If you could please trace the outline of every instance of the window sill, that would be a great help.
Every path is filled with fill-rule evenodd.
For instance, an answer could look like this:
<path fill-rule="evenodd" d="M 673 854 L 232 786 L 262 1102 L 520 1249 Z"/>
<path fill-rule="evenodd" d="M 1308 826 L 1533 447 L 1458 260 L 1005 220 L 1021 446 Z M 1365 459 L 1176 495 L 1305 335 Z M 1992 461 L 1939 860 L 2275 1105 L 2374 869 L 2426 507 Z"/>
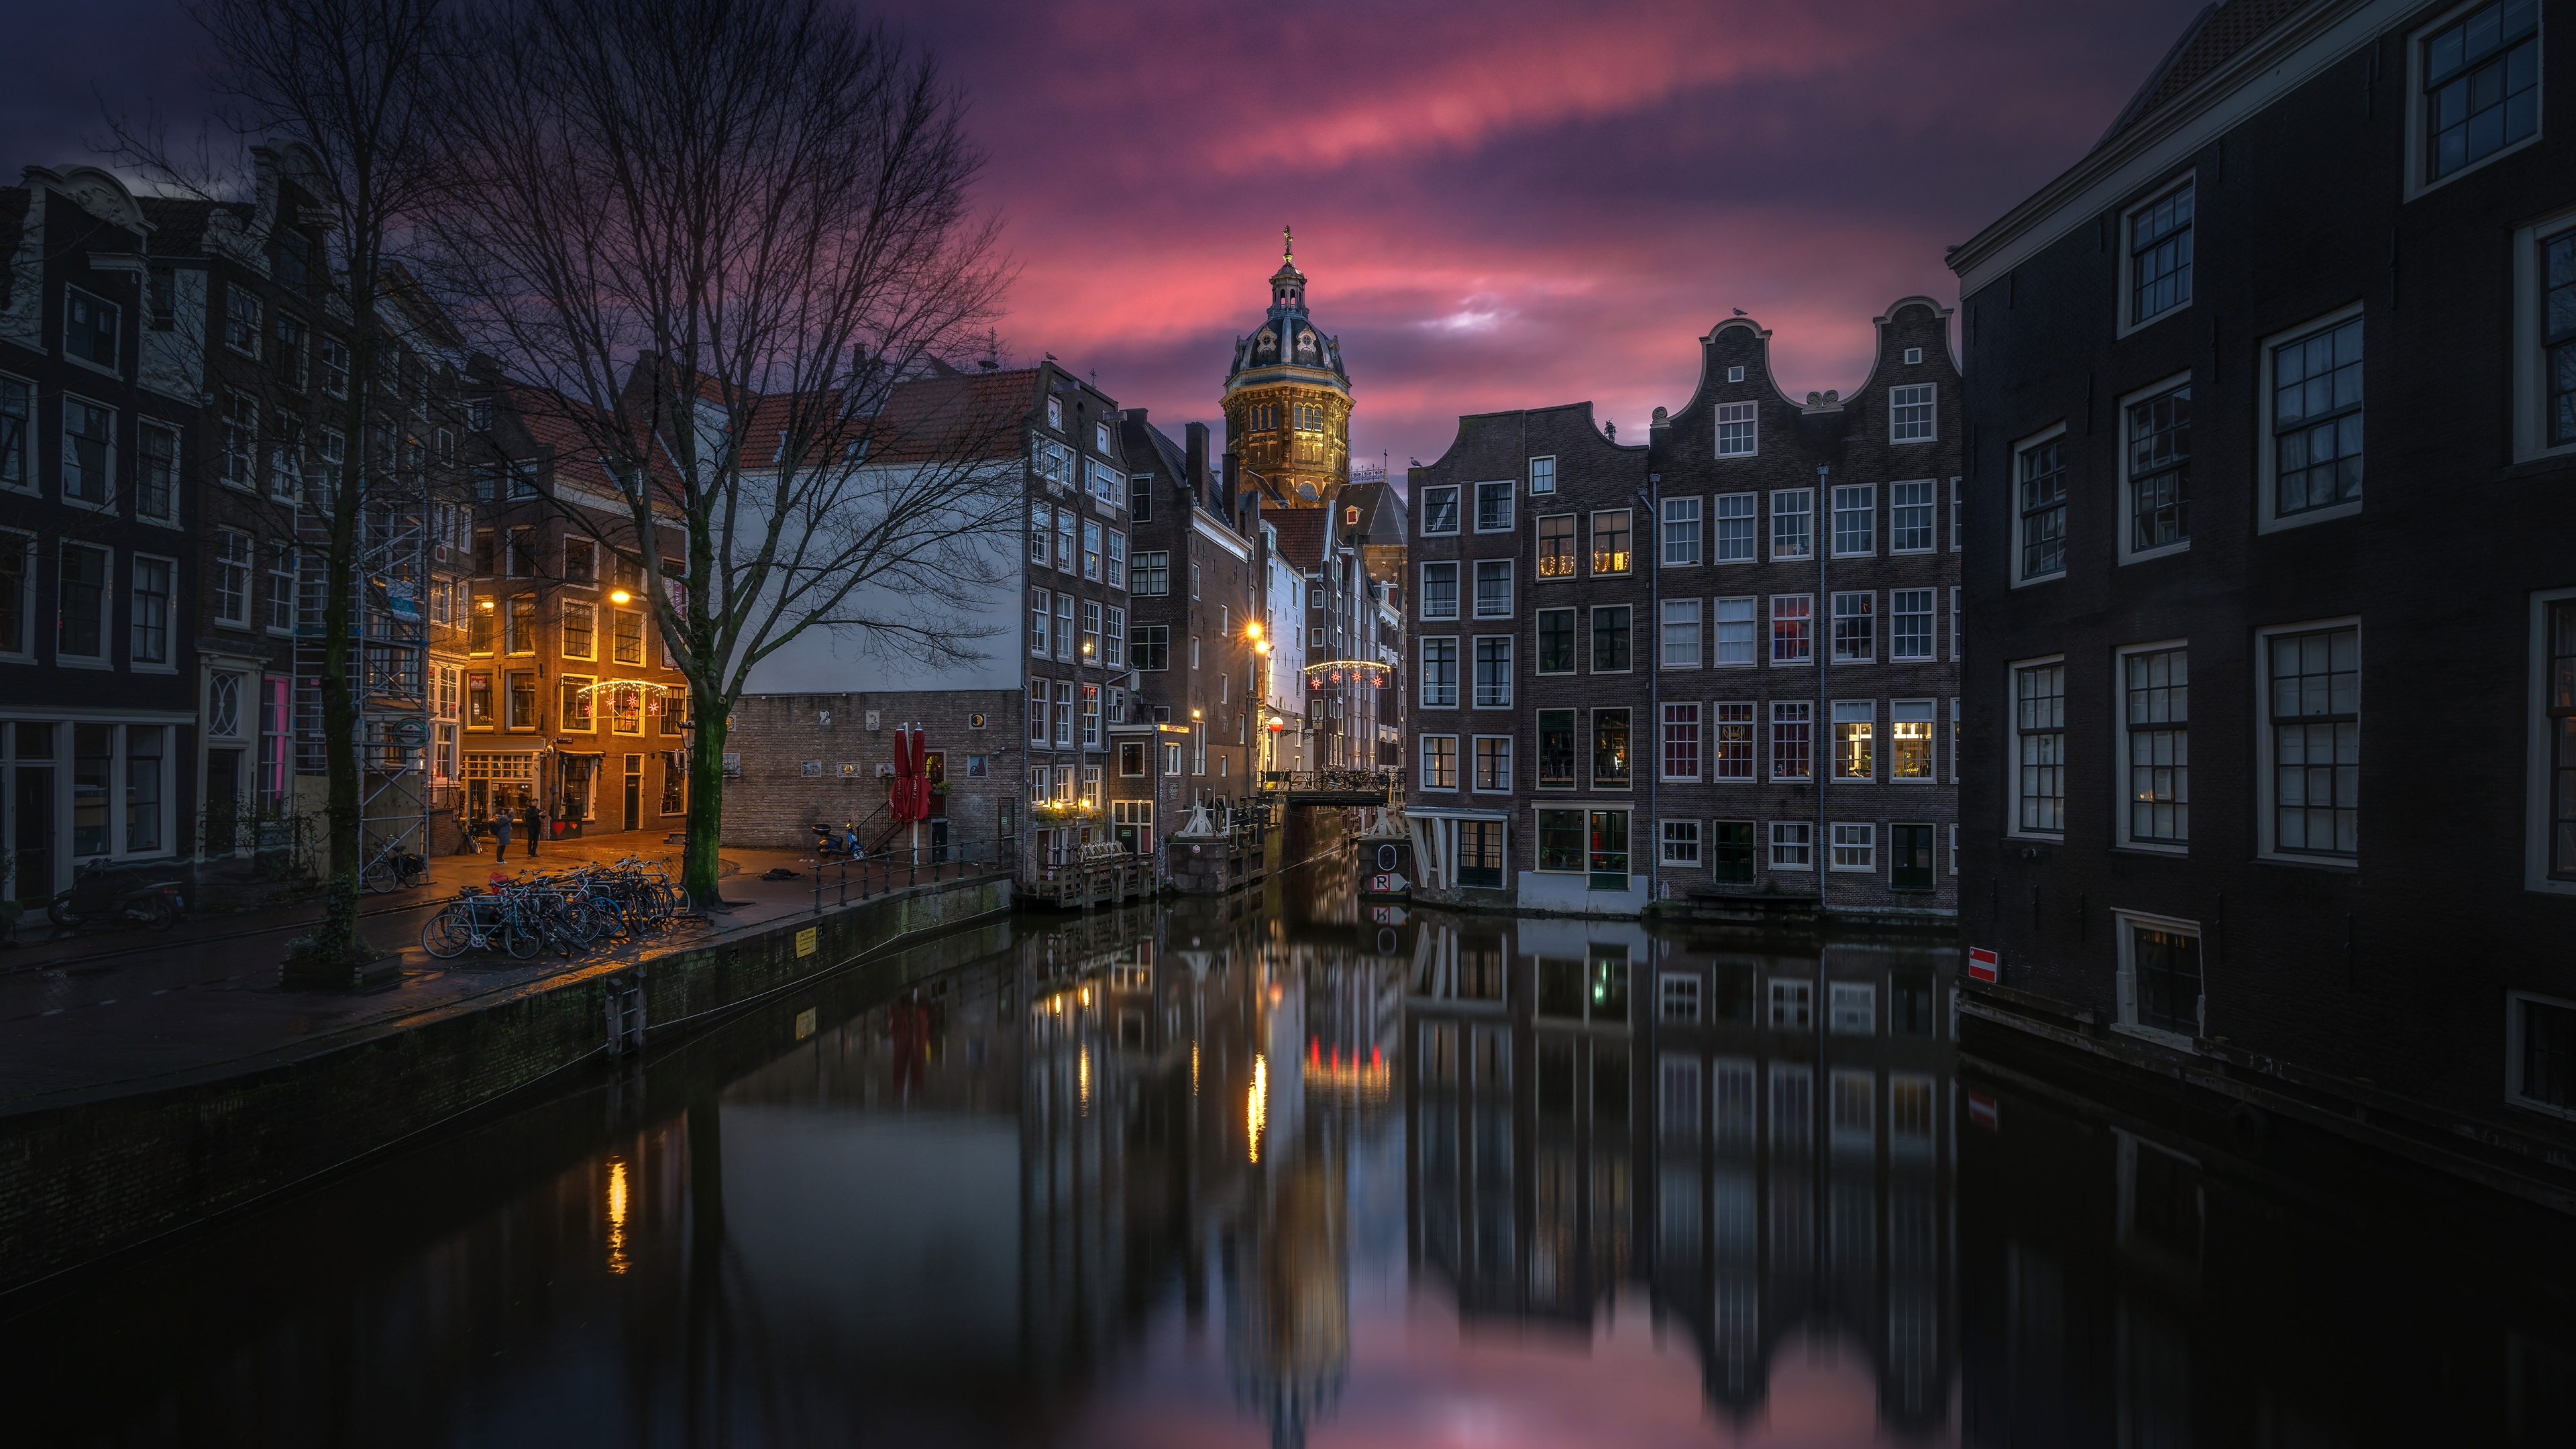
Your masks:
<path fill-rule="evenodd" d="M 1876 876 L 1877 872 L 1875 865 L 1851 866 L 1843 866 L 1837 865 L 1829 867 L 1829 873 Z"/>
<path fill-rule="evenodd" d="M 2261 852 L 2256 856 L 2257 863 L 2293 867 L 2357 873 L 2359 866 L 2357 858 L 2297 855 L 2272 852 Z"/>
<path fill-rule="evenodd" d="M 2122 840 L 2112 847 L 2114 853 L 2175 859 L 2187 858 L 2189 853 L 2188 843 L 2166 844 Z"/>
<path fill-rule="evenodd" d="M 2119 561 L 2120 565 L 2125 566 L 2188 553 L 2191 544 L 2187 541 L 2160 546 L 2148 550 L 2123 553 Z"/>
<path fill-rule="evenodd" d="M 110 660 L 79 657 L 65 657 L 58 654 L 53 661 L 56 667 L 63 668 L 102 671 L 112 671 L 114 667 Z"/>
<path fill-rule="evenodd" d="M 2169 1031 L 2122 1022 L 2110 1023 L 2111 1031 L 2133 1038 L 2187 1053 L 2198 1054 L 2199 1049 L 2194 1038 Z"/>
<path fill-rule="evenodd" d="M 2124 339 L 2190 310 L 2193 304 L 2191 300 L 2185 300 L 2143 319 L 2124 323 L 2115 332 L 2115 340 Z M 2126 265 L 2125 260 L 2122 267 L 2124 286 L 2126 282 Z"/>
<path fill-rule="evenodd" d="M 60 352 L 61 359 L 92 373 L 112 379 L 121 383 L 126 380 L 122 372 L 115 368 L 100 365 L 94 361 L 66 352 Z"/>
<path fill-rule="evenodd" d="M 2350 502 L 2302 511 L 2285 516 L 2268 514 L 2258 521 L 2257 534 L 2264 535 L 2285 532 L 2331 520 L 2355 516 L 2362 512 L 2365 499 L 2357 499 Z M 2259 485 L 2269 490 L 2272 480 L 2266 479 Z"/>
<path fill-rule="evenodd" d="M 2476 161 L 2437 178 L 2410 183 L 2403 200 L 2410 203 L 2422 198 L 2464 177 L 2475 173 L 2540 142 L 2545 135 L 2545 126 L 2527 137 Z M 2410 146 L 2410 171 L 2421 164 L 2423 158 L 2419 146 Z M 2422 116 L 2417 106 L 2409 105 L 2408 109 L 2410 124 L 2421 124 Z"/>

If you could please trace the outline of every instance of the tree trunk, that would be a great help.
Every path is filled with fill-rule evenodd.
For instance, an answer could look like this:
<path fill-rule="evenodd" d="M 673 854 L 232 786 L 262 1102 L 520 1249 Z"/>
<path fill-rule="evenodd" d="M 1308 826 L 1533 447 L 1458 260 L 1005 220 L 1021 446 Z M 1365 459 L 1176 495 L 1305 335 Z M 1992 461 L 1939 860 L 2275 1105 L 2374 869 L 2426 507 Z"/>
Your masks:
<path fill-rule="evenodd" d="M 693 909 L 712 909 L 720 905 L 718 870 L 724 782 L 723 763 L 727 718 L 721 709 L 696 704 L 698 698 L 713 700 L 712 692 L 692 698 L 699 715 L 691 732 L 688 764 L 689 788 L 682 881 Z"/>

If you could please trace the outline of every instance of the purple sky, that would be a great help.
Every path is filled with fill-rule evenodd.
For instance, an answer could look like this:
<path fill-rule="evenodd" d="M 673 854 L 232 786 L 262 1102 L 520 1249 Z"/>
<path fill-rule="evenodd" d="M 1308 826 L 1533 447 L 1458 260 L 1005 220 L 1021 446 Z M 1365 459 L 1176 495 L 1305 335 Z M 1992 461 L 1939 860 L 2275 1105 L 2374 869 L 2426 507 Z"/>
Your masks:
<path fill-rule="evenodd" d="M 1456 414 L 1592 399 L 1601 417 L 1641 431 L 1653 406 L 1684 402 L 1695 380 L 1696 338 L 1739 306 L 1772 330 L 1781 385 L 1793 392 L 1855 385 L 1865 372 L 1871 317 L 1908 293 L 1956 300 L 1943 253 L 2081 155 L 2199 7 L 2200 0 L 1843 0 L 1835 5 L 1647 0 L 1544 6 L 1517 0 L 1310 0 L 1298 5 L 893 0 L 888 15 L 940 55 L 974 95 L 974 129 L 992 157 L 982 188 L 1023 268 L 1003 335 L 1021 358 L 1049 350 L 1173 432 L 1189 418 L 1212 419 L 1230 342 L 1261 314 L 1282 223 L 1294 223 L 1315 320 L 1341 338 L 1354 385 L 1353 460 L 1432 458 L 1448 446 Z M 188 119 L 200 111 L 194 28 L 168 0 L 88 0 L 13 16 L 20 51 L 65 59 L 0 89 L 1 167 L 75 160 L 98 127 L 96 98 Z"/>

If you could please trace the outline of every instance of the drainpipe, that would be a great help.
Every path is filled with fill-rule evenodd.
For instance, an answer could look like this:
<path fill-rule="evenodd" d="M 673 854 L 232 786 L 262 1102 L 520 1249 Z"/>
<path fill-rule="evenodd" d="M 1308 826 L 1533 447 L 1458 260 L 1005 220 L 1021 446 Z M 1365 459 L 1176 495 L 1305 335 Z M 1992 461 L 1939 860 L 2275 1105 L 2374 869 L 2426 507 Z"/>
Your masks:
<path fill-rule="evenodd" d="M 1660 472 L 1648 473 L 1649 488 L 1638 490 L 1637 496 L 1646 503 L 1654 563 L 1649 575 L 1650 638 L 1654 652 L 1649 671 L 1649 730 L 1651 767 L 1648 773 L 1648 842 L 1650 865 L 1649 903 L 1659 897 L 1661 879 L 1660 820 L 1658 812 L 1661 757 L 1660 680 L 1661 659 L 1660 580 L 1661 555 Z"/>
<path fill-rule="evenodd" d="M 1830 544 L 1829 463 L 1816 466 L 1817 486 L 1811 520 L 1811 539 L 1818 567 L 1818 587 L 1811 619 L 1811 648 L 1818 683 L 1816 717 L 1811 733 L 1811 777 L 1815 795 L 1816 817 L 1813 862 L 1819 886 L 1819 916 L 1826 914 L 1830 868 L 1826 791 L 1831 763 L 1828 758 L 1833 747 L 1830 694 L 1826 676 L 1829 666 L 1830 599 L 1827 574 Z M 1821 1030 L 1823 980 L 1820 957 L 1817 1010 Z"/>

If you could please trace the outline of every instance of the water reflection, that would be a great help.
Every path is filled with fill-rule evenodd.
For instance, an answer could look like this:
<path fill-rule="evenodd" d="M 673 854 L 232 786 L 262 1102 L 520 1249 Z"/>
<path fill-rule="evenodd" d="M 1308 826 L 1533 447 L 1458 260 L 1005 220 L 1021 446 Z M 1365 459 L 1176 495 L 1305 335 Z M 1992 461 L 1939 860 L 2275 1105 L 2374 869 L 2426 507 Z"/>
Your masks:
<path fill-rule="evenodd" d="M 2313 1228 L 2337 1196 L 2282 1167 L 2234 1169 L 2186 1131 L 1954 1069 L 1945 953 L 1921 944 L 1651 934 L 1633 924 L 1354 910 L 1335 872 L 1304 871 L 1261 900 L 1012 926 L 845 978 L 662 1056 L 114 1274 L 0 1328 L 0 1377 L 32 1443 L 1237 1444 L 2363 1444 L 2402 1423 L 2423 1443 L 2436 1381 L 2486 1442 L 2557 1442 L 2571 1418 L 2567 1305 L 2397 1263 L 2348 1208 L 2329 1234 Z"/>

